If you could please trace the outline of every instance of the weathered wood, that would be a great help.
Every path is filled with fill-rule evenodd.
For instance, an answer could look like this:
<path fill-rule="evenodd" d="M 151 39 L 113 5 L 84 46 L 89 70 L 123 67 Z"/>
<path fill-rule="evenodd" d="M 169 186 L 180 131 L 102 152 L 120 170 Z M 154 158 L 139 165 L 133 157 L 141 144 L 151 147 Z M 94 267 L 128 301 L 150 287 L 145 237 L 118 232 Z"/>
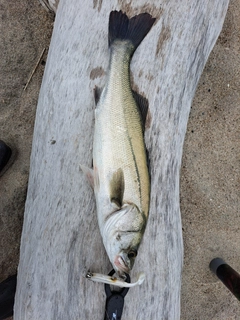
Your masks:
<path fill-rule="evenodd" d="M 149 12 L 158 20 L 134 55 L 131 67 L 135 89 L 145 94 L 149 101 L 150 113 L 148 120 L 146 134 L 146 144 L 149 151 L 151 172 L 151 202 L 150 215 L 147 227 L 132 274 L 132 278 L 140 271 L 146 272 L 146 279 L 142 286 L 131 289 L 126 297 L 123 319 L 171 319 L 175 320 L 180 318 L 180 294 L 183 251 L 179 202 L 179 173 L 184 139 L 190 107 L 200 75 L 211 50 L 221 30 L 229 0 L 220 0 L 178 1 L 165 1 L 160 5 L 158 0 L 151 1 L 151 5 L 142 0 L 135 7 L 131 3 L 92 1 L 65 0 L 60 2 L 58 9 L 47 63 L 38 103 L 31 160 L 31 168 L 22 237 L 14 319 L 102 319 L 104 314 L 105 298 L 103 285 L 90 282 L 82 276 L 88 270 L 106 273 L 112 269 L 103 247 L 97 225 L 94 196 L 92 191 L 79 168 L 79 163 L 91 166 L 92 156 L 92 143 L 94 123 L 94 106 L 93 87 L 103 86 L 109 58 L 107 43 L 108 17 L 111 10 L 121 9 L 131 16 L 141 12 Z"/>
<path fill-rule="evenodd" d="M 59 0 L 39 0 L 40 2 L 46 10 L 52 12 L 56 13 L 59 2 Z"/>

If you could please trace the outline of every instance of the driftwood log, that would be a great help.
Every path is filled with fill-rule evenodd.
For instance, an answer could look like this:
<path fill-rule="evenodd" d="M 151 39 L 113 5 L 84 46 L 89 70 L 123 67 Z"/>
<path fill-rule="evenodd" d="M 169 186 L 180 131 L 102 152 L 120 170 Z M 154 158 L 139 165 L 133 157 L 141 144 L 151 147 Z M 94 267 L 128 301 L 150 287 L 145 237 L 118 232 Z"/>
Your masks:
<path fill-rule="evenodd" d="M 169 319 L 175 320 L 180 318 L 180 296 L 183 249 L 179 197 L 179 175 L 183 145 L 190 108 L 198 81 L 210 52 L 214 45 L 222 27 L 229 0 L 169 1 L 139 1 L 135 4 L 117 1 L 112 2 L 67 0 L 59 3 L 49 54 L 38 102 L 31 159 L 31 166 L 22 237 L 14 320 L 65 319 L 103 319 L 105 300 L 104 285 L 91 282 L 83 277 L 87 270 L 104 273 L 111 271 L 111 266 L 104 250 L 97 224 L 94 195 L 78 165 L 92 166 L 92 143 L 94 124 L 94 103 L 93 90 L 95 86 L 103 86 L 108 65 L 108 18 L 111 10 L 121 10 L 132 16 L 141 12 L 148 12 L 158 19 L 134 55 L 131 68 L 134 89 L 148 97 L 150 110 L 145 135 L 146 143 L 150 158 L 151 178 L 151 202 L 149 219 L 143 241 L 131 275 L 133 280 L 140 270 L 146 273 L 146 280 L 141 286 L 131 289 L 125 299 L 123 319 Z"/>

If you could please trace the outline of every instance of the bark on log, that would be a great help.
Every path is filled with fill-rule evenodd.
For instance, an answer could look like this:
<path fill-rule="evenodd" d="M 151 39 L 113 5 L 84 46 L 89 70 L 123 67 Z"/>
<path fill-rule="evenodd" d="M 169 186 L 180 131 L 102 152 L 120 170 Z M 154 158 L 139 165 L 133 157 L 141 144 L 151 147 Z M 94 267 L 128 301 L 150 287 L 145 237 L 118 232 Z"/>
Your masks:
<path fill-rule="evenodd" d="M 98 229 L 94 196 L 80 169 L 79 164 L 91 166 L 92 156 L 92 143 L 94 123 L 94 104 L 93 89 L 95 85 L 103 87 L 109 58 L 107 43 L 108 19 L 111 10 L 121 10 L 132 16 L 141 12 L 148 12 L 157 18 L 157 22 L 134 55 L 131 67 L 134 86 L 149 99 L 150 115 L 145 135 L 146 144 L 149 151 L 151 172 L 151 204 L 149 219 L 143 241 L 132 274 L 132 279 L 140 271 L 146 272 L 146 280 L 141 286 L 131 289 L 125 299 L 123 319 L 170 319 L 175 320 L 180 318 L 180 293 L 183 252 L 179 196 L 179 176 L 184 138 L 191 104 L 198 81 L 210 52 L 213 47 L 222 27 L 228 4 L 228 0 L 177 1 L 165 1 L 161 4 L 156 0 L 149 2 L 142 0 L 135 4 L 118 1 L 111 2 L 66 0 L 59 3 L 49 54 L 38 103 L 31 159 L 31 168 L 22 237 L 17 289 L 15 304 L 15 320 L 62 319 L 102 319 L 104 314 L 105 296 L 103 285 L 90 282 L 82 276 L 88 270 L 106 273 L 112 269 L 103 247 Z"/>

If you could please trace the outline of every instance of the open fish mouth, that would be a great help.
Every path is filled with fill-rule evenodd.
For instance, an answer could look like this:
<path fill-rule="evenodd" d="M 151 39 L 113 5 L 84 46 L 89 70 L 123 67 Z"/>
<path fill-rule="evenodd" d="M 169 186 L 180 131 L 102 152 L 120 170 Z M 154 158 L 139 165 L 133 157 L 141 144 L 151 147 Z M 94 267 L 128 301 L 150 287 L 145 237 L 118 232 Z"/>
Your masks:
<path fill-rule="evenodd" d="M 129 267 L 121 255 L 117 255 L 114 261 L 114 265 L 116 268 L 118 272 L 123 273 L 121 272 L 127 273 L 131 272 Z"/>

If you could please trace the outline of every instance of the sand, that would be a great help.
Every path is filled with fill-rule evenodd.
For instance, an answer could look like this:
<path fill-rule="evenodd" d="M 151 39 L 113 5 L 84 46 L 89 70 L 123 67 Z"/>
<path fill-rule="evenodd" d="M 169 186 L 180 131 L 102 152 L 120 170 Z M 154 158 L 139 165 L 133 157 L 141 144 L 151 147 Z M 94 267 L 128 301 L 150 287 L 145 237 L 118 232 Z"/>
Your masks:
<path fill-rule="evenodd" d="M 182 320 L 240 319 L 240 310 L 238 301 L 209 270 L 208 265 L 212 258 L 219 256 L 226 260 L 230 265 L 240 272 L 240 208 L 239 204 L 240 176 L 240 99 L 239 95 L 240 53 L 240 0 L 231 0 L 222 32 L 210 56 L 200 80 L 190 114 L 184 148 L 181 175 L 181 205 L 184 245 L 184 265 L 182 287 Z M 0 62 L 0 137 L 17 151 L 15 161 L 9 169 L 0 179 L 0 281 L 17 271 L 21 233 L 28 178 L 32 138 L 37 101 L 53 26 L 53 16 L 46 12 L 38 1 L 23 0 L 15 3 L 8 0 L 2 0 L 0 5 L 1 23 L 0 51 L 2 55 Z M 26 89 L 24 88 L 44 49 L 43 60 L 37 67 Z"/>

